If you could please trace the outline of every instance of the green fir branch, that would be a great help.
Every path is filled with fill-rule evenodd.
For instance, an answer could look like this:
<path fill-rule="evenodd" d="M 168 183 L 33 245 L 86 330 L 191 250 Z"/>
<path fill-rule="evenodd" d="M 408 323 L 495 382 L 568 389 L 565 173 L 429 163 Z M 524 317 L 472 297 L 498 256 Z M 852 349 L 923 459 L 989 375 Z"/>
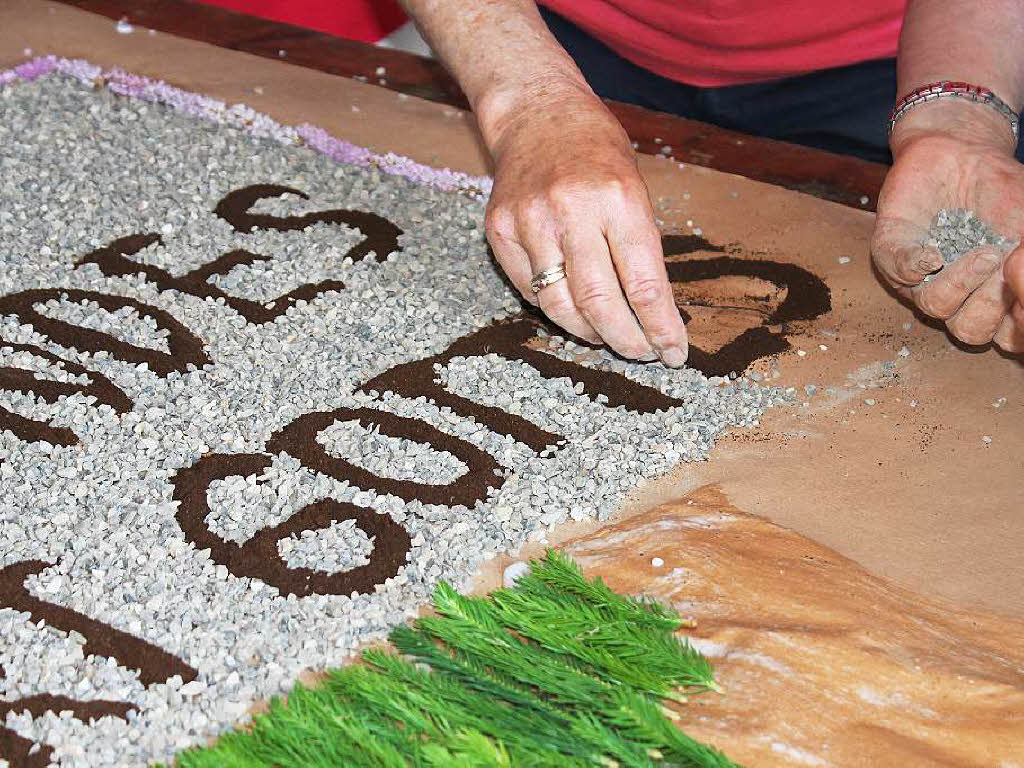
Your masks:
<path fill-rule="evenodd" d="M 487 598 L 464 596 L 443 582 L 434 591 L 435 614 L 394 630 L 389 637 L 398 654 L 372 649 L 363 654 L 364 663 L 329 672 L 323 682 L 311 688 L 297 684 L 286 700 L 272 701 L 266 713 L 254 717 L 250 729 L 225 734 L 213 746 L 185 751 L 175 760 L 179 768 L 437 768 L 456 765 L 471 768 L 648 768 L 653 765 L 686 768 L 736 768 L 727 757 L 681 732 L 666 716 L 662 700 L 685 701 L 685 694 L 716 689 L 711 664 L 675 632 L 688 625 L 669 608 L 650 600 L 619 595 L 599 580 L 587 580 L 577 565 L 564 555 L 549 549 L 512 588 L 498 590 Z"/>
<path fill-rule="evenodd" d="M 609 618 L 617 617 L 630 622 L 655 626 L 671 631 L 686 627 L 687 623 L 670 608 L 650 599 L 630 597 L 618 594 L 605 585 L 602 579 L 587 580 L 578 565 L 563 553 L 549 548 L 544 557 L 530 561 L 530 571 L 516 582 L 516 589 L 525 592 L 533 591 L 541 583 L 555 592 L 575 597 L 587 604 L 608 612 Z"/>

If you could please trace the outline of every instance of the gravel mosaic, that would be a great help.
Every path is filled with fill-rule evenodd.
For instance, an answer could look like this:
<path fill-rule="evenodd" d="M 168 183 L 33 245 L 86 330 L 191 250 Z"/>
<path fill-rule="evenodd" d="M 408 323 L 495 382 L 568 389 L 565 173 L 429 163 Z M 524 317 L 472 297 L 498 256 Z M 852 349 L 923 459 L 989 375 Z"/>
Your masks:
<path fill-rule="evenodd" d="M 342 664 L 359 645 L 413 616 L 441 578 L 464 589 L 478 564 L 565 520 L 605 519 L 634 487 L 682 462 L 703 460 L 723 429 L 752 426 L 783 394 L 746 380 L 708 379 L 697 371 L 632 364 L 542 333 L 549 359 L 606 377 L 546 376 L 537 366 L 489 348 L 454 355 L 427 375 L 461 400 L 382 392 L 365 384 L 397 366 L 441 354 L 458 339 L 523 312 L 487 254 L 482 227 L 487 183 L 349 146 L 310 126 L 282 127 L 265 117 L 123 73 L 102 73 L 84 63 L 45 59 L 0 77 L 0 424 L 0 582 L 0 723 L 59 766 L 139 766 L 199 743 L 244 719 L 253 703 L 287 690 L 302 670 Z M 232 191 L 269 183 L 304 193 L 262 198 L 247 213 L 283 223 L 335 208 L 375 213 L 402 229 L 396 251 L 352 255 L 370 232 L 337 222 L 243 232 L 213 211 Z M 86 256 L 134 234 L 153 237 L 123 257 L 140 268 L 119 270 Z M 634 386 L 669 401 L 659 410 L 613 404 Z M 250 255 L 202 280 L 204 266 L 239 250 Z M 407 534 L 407 549 L 392 568 L 380 554 Z M 232 301 L 244 298 L 272 312 L 249 320 Z M 546 449 L 522 437 L 526 428 L 555 436 Z M 83 705 L 110 702 L 109 713 L 90 722 Z M 317 592 L 317 584 L 365 585 Z M 250 575 L 270 561 L 278 571 Z"/>

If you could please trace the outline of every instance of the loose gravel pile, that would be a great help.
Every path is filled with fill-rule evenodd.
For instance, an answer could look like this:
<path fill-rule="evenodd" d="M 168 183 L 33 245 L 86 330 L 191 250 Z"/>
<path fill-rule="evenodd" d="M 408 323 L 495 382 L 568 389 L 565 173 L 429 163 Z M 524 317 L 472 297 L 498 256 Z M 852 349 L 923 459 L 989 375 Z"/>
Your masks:
<path fill-rule="evenodd" d="M 566 520 L 606 519 L 630 489 L 681 462 L 703 460 L 723 429 L 752 426 L 781 393 L 746 381 L 710 381 L 696 371 L 628 364 L 597 352 L 586 365 L 615 371 L 679 399 L 681 406 L 645 415 L 609 406 L 569 380 L 543 378 L 531 365 L 494 355 L 454 358 L 437 371 L 437 380 L 467 399 L 513 412 L 566 439 L 557 449 L 540 452 L 429 401 L 360 390 L 363 382 L 398 364 L 440 353 L 458 337 L 522 310 L 485 251 L 482 198 L 367 167 L 339 163 L 316 151 L 93 87 L 60 73 L 0 87 L 0 297 L 33 288 L 79 289 L 132 298 L 167 312 L 201 339 L 211 363 L 160 376 L 147 366 L 61 346 L 16 316 L 0 314 L 0 366 L 30 370 L 43 379 L 84 384 L 90 378 L 11 344 L 33 345 L 108 378 L 133 404 L 122 413 L 80 391 L 51 402 L 23 390 L 0 389 L 0 409 L 73 431 L 79 442 L 65 446 L 19 439 L 10 431 L 0 432 L 0 568 L 31 559 L 52 564 L 24 582 L 34 597 L 76 611 L 160 647 L 199 671 L 196 680 L 148 683 L 109 657 L 87 653 L 83 636 L 49 628 L 23 612 L 0 608 L 0 701 L 45 694 L 132 703 L 127 719 L 104 717 L 91 724 L 52 711 L 37 717 L 12 711 L 5 724 L 21 736 L 50 747 L 60 766 L 142 765 L 204 741 L 244 717 L 252 703 L 288 689 L 302 669 L 339 665 L 359 646 L 415 614 L 441 578 L 463 589 L 480 562 Z M 335 499 L 389 516 L 409 533 L 412 545 L 405 567 L 373 591 L 348 595 L 287 596 L 256 578 L 238 578 L 187 539 L 176 519 L 173 477 L 208 454 L 262 453 L 270 436 L 306 412 L 370 408 L 420 420 L 487 452 L 505 481 L 474 507 L 429 505 L 335 480 L 281 452 L 260 475 L 229 476 L 209 484 L 207 526 L 222 539 L 240 544 L 318 500 Z M 163 240 L 130 257 L 181 275 L 237 248 L 269 258 L 213 280 L 226 293 L 264 303 L 305 283 L 340 279 L 346 286 L 297 303 L 270 323 L 250 323 L 221 301 L 158 288 L 140 275 L 108 277 L 94 264 L 74 265 L 79 257 L 134 233 L 158 233 Z M 316 224 L 299 231 L 239 233 L 212 211 L 224 194 L 252 184 L 281 184 L 307 193 L 259 205 L 253 212 L 292 217 L 332 208 L 360 209 L 384 216 L 402 229 L 399 252 L 353 262 L 342 257 L 363 235 L 346 225 Z M 322 450 L 382 476 L 444 486 L 467 471 L 465 463 L 443 449 L 379 434 L 370 424 L 348 421 L 324 429 L 317 438 Z M 288 565 L 332 574 L 365 564 L 378 542 L 349 521 L 289 536 L 277 546 Z M 167 333 L 135 312 L 64 299 L 35 307 L 42 315 L 100 331 L 140 347 L 167 351 Z M 571 359 L 575 345 L 552 337 L 552 355 Z"/>
<path fill-rule="evenodd" d="M 938 249 L 946 266 L 956 262 L 965 254 L 982 245 L 991 245 L 1004 252 L 1008 252 L 1014 249 L 1018 243 L 998 233 L 987 223 L 975 215 L 973 211 L 964 209 L 942 209 L 937 214 L 928 233 L 925 244 Z"/>

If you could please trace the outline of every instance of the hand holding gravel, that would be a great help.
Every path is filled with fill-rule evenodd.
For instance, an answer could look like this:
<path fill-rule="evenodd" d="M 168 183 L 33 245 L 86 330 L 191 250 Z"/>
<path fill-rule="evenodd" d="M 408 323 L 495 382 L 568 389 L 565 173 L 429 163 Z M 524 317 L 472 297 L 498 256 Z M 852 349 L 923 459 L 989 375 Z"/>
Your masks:
<path fill-rule="evenodd" d="M 1024 352 L 1024 248 L 1020 246 L 1024 230 L 1024 166 L 1014 159 L 1005 125 L 996 121 L 989 126 L 990 115 L 973 104 L 935 104 L 921 105 L 896 127 L 891 140 L 895 162 L 882 189 L 872 247 L 873 261 L 884 279 L 927 315 L 944 320 L 951 335 L 968 344 L 981 345 L 992 342 L 1010 353 Z"/>

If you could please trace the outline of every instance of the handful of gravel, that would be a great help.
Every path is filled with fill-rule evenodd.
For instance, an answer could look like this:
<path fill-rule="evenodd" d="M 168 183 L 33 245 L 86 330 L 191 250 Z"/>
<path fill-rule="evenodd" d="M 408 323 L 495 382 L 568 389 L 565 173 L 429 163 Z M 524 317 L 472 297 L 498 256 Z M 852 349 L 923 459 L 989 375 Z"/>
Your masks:
<path fill-rule="evenodd" d="M 924 244 L 935 248 L 939 251 L 946 266 L 954 263 L 965 254 L 981 245 L 992 245 L 1006 253 L 1012 251 L 1020 243 L 998 233 L 986 222 L 975 215 L 973 211 L 965 209 L 942 209 L 936 215 Z"/>

